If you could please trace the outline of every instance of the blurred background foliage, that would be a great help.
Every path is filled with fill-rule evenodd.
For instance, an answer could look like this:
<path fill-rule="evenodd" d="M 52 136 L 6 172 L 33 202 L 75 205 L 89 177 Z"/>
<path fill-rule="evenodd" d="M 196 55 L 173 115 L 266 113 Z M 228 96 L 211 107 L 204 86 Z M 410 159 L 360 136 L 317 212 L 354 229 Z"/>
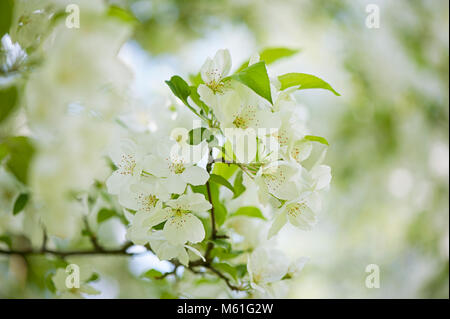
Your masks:
<path fill-rule="evenodd" d="M 449 134 L 449 3 L 445 0 L 354 1 L 318 0 L 257 1 L 253 0 L 119 0 L 107 1 L 111 14 L 132 24 L 132 36 L 121 53 L 134 72 L 134 94 L 148 104 L 172 74 L 188 75 L 198 69 L 206 56 L 211 56 L 218 48 L 230 48 L 235 68 L 253 53 L 267 46 L 279 46 L 300 49 L 300 54 L 278 62 L 269 70 L 271 74 L 293 71 L 311 73 L 327 80 L 342 96 L 337 98 L 327 92 L 307 91 L 296 93 L 299 100 L 308 108 L 311 128 L 318 135 L 326 137 L 331 144 L 326 162 L 333 169 L 333 182 L 317 227 L 311 232 L 303 233 L 287 228 L 281 232 L 280 246 L 291 256 L 309 256 L 311 260 L 288 295 L 294 298 L 449 298 Z M 171 296 L 164 283 L 149 285 L 128 272 L 127 268 L 139 267 L 123 258 L 113 264 L 97 256 L 93 262 L 103 276 L 102 285 L 107 288 L 103 297 Z M 7 275 L 21 259 L 12 257 L 8 264 L 0 261 L 0 297 L 45 296 L 45 273 L 50 266 L 41 265 L 42 273 L 31 273 L 28 277 L 34 284 L 12 285 L 13 278 L 22 278 L 23 274 Z M 379 290 L 365 287 L 366 267 L 369 263 L 379 265 L 381 273 Z M 366 28 L 366 6 L 369 2 L 380 6 L 380 29 Z M 36 39 L 29 37 L 20 38 L 20 28 L 12 27 L 10 31 L 27 51 L 32 52 Z M 34 264 L 56 262 L 36 256 L 26 262 Z M 2 93 L 2 104 L 7 99 L 14 99 L 17 92 Z M 29 20 L 42 30 L 47 27 L 43 21 Z M 24 22 L 35 13 L 17 17 Z M 0 33 L 5 29 L 3 16 Z"/>

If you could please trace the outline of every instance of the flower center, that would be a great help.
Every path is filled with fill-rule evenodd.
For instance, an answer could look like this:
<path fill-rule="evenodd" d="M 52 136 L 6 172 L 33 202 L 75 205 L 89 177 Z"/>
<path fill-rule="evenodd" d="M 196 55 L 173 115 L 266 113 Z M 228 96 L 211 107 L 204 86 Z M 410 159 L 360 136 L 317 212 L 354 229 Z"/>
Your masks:
<path fill-rule="evenodd" d="M 123 175 L 132 175 L 136 166 L 136 162 L 133 156 L 131 155 L 127 155 L 123 154 L 122 157 L 120 164 L 118 165 L 119 169 L 119 173 Z"/>
<path fill-rule="evenodd" d="M 138 197 L 138 199 L 141 205 L 141 208 L 144 210 L 149 211 L 154 207 L 155 207 L 159 199 L 154 195 L 150 194 L 149 195 L 139 194 Z"/>
<path fill-rule="evenodd" d="M 233 122 L 233 123 L 235 126 L 235 127 L 244 129 L 248 128 L 247 121 L 248 120 L 243 117 L 239 116 L 237 116 Z"/>
<path fill-rule="evenodd" d="M 302 212 L 306 207 L 306 206 L 302 201 L 301 203 L 297 203 L 289 205 L 287 208 L 287 214 L 295 218 L 301 214 Z"/>
<path fill-rule="evenodd" d="M 171 162 L 170 161 L 169 168 L 172 172 L 176 174 L 180 174 L 184 172 L 185 168 L 183 161 L 179 160 L 175 160 Z"/>

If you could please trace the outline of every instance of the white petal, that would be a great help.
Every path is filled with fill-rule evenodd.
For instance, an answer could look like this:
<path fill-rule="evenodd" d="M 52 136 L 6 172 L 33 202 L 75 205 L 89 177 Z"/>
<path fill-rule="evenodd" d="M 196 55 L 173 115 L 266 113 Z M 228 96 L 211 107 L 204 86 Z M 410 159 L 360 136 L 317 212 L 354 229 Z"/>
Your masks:
<path fill-rule="evenodd" d="M 187 242 L 197 243 L 203 240 L 205 236 L 205 231 L 202 223 L 199 218 L 189 213 L 184 213 L 180 215 L 176 215 L 171 218 L 166 222 L 163 230 L 165 236 L 169 242 L 176 245 L 179 244 L 184 244 Z"/>
<path fill-rule="evenodd" d="M 208 181 L 209 177 L 209 175 L 206 170 L 200 167 L 196 166 L 192 166 L 187 168 L 186 168 L 184 172 L 182 173 L 182 177 L 185 182 L 195 186 L 202 185 L 203 185 Z"/>
<path fill-rule="evenodd" d="M 171 193 L 180 194 L 184 192 L 186 188 L 186 183 L 182 177 L 183 176 L 177 175 L 170 175 L 165 179 L 163 181 L 164 187 Z"/>
<path fill-rule="evenodd" d="M 153 155 L 148 155 L 144 157 L 143 162 L 143 170 L 155 176 L 160 177 L 165 177 L 169 175 L 169 169 L 167 161 L 160 157 Z"/>
<path fill-rule="evenodd" d="M 171 217 L 172 215 L 172 210 L 169 208 L 158 208 L 160 209 L 155 209 L 150 213 L 146 213 L 150 216 L 143 221 L 143 225 L 148 227 L 150 228 L 159 224 L 165 221 Z"/>
<path fill-rule="evenodd" d="M 195 248 L 188 245 L 184 245 L 184 247 L 190 250 L 196 255 L 200 257 L 203 261 L 206 261 L 202 254 L 201 253 L 201 252 L 196 249 Z"/>
<path fill-rule="evenodd" d="M 132 181 L 133 181 L 133 177 L 129 175 L 123 175 L 116 171 L 112 173 L 112 174 L 106 181 L 106 183 L 107 189 L 110 194 L 116 194 L 116 195 L 120 193 L 121 189 Z"/>
<path fill-rule="evenodd" d="M 286 223 L 287 221 L 287 217 L 285 213 L 284 212 L 280 212 L 275 218 L 268 233 L 268 239 L 269 239 L 276 235 Z"/>
<path fill-rule="evenodd" d="M 215 66 L 218 70 L 221 78 L 225 77 L 229 72 L 231 68 L 231 57 L 230 53 L 226 48 L 225 50 L 221 49 L 223 50 L 218 50 L 214 58 L 214 62 Z"/>
<path fill-rule="evenodd" d="M 316 185 L 315 188 L 316 190 L 320 190 L 325 188 L 328 187 L 331 181 L 332 176 L 331 175 L 331 169 L 329 166 L 325 165 L 318 165 L 320 166 L 315 166 L 311 171 L 312 178 L 316 181 Z"/>

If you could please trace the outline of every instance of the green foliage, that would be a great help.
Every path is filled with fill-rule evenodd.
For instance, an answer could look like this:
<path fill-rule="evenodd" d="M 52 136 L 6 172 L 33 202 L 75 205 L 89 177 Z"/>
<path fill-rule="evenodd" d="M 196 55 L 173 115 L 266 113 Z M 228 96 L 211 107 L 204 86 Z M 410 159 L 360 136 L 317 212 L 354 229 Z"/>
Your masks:
<path fill-rule="evenodd" d="M 188 143 L 191 145 L 197 145 L 206 139 L 208 143 L 212 141 L 215 138 L 207 128 L 203 127 L 199 127 L 189 131 L 188 136 Z"/>
<path fill-rule="evenodd" d="M 112 5 L 108 7 L 107 16 L 111 17 L 116 18 L 123 22 L 133 24 L 139 23 L 139 21 L 133 14 L 133 13 L 127 10 L 116 5 Z"/>
<path fill-rule="evenodd" d="M 259 54 L 260 58 L 260 62 L 261 61 L 265 62 L 267 66 L 268 65 L 273 63 L 283 58 L 286 58 L 294 55 L 298 53 L 300 50 L 296 49 L 292 49 L 281 47 L 271 47 L 273 48 L 269 48 L 263 49 Z M 237 71 L 238 72 L 249 66 L 248 65 L 249 61 L 247 61 L 241 65 Z"/>
<path fill-rule="evenodd" d="M 214 209 L 215 217 L 217 225 L 220 226 L 225 222 L 228 213 L 226 208 L 220 200 L 219 196 L 220 194 L 219 188 L 220 184 L 211 181 L 209 182 L 211 194 L 211 204 L 213 205 Z"/>
<path fill-rule="evenodd" d="M 1 235 L 0 238 L 0 242 L 1 242 L 5 243 L 10 249 L 12 246 L 12 241 L 10 237 L 6 235 Z"/>
<path fill-rule="evenodd" d="M 329 144 L 327 140 L 323 137 L 310 135 L 306 135 L 305 137 L 304 135 L 304 139 L 310 141 L 316 142 L 329 146 Z"/>
<path fill-rule="evenodd" d="M 23 193 L 19 195 L 14 204 L 13 211 L 13 215 L 15 215 L 22 211 L 26 205 L 29 199 L 29 194 L 27 193 Z"/>
<path fill-rule="evenodd" d="M 231 276 L 232 279 L 237 280 L 237 269 L 233 267 L 233 266 L 229 264 L 224 262 L 219 262 L 221 263 L 213 263 L 212 266 L 215 269 L 227 274 Z"/>
<path fill-rule="evenodd" d="M 210 174 L 210 178 L 209 180 L 226 187 L 227 188 L 234 193 L 235 193 L 235 191 L 233 187 L 230 182 L 229 182 L 223 177 L 219 175 L 214 174 Z"/>
<path fill-rule="evenodd" d="M 6 33 L 8 33 L 11 25 L 13 16 L 14 0 L 1 0 L 0 3 L 0 38 Z"/>
<path fill-rule="evenodd" d="M 272 100 L 270 86 L 270 81 L 267 72 L 266 66 L 264 62 L 258 62 L 224 79 L 224 80 L 231 79 L 237 80 L 251 89 L 257 94 L 269 101 L 272 105 Z"/>
<path fill-rule="evenodd" d="M 246 188 L 243 184 L 243 171 L 241 170 L 239 170 L 236 175 L 234 182 L 234 194 L 233 198 L 236 198 L 240 196 L 246 189 Z"/>
<path fill-rule="evenodd" d="M 238 166 L 234 164 L 230 164 L 218 162 L 214 164 L 213 173 L 221 176 L 228 180 L 234 173 L 238 168 Z"/>
<path fill-rule="evenodd" d="M 169 87 L 175 96 L 179 98 L 185 105 L 189 105 L 187 99 L 191 93 L 191 89 L 186 81 L 179 76 L 172 76 L 170 80 L 165 82 Z"/>
<path fill-rule="evenodd" d="M 6 119 L 12 112 L 15 108 L 17 104 L 18 96 L 18 91 L 16 86 L 11 86 L 7 88 L 0 88 L 0 123 Z"/>
<path fill-rule="evenodd" d="M 97 222 L 100 223 L 105 221 L 117 215 L 115 211 L 111 209 L 103 208 L 98 212 L 97 217 Z"/>
<path fill-rule="evenodd" d="M 201 100 L 199 95 L 197 91 L 198 87 L 199 86 L 190 86 L 190 96 L 193 102 L 206 114 L 208 114 L 209 110 L 209 107 Z"/>
<path fill-rule="evenodd" d="M 163 274 L 159 271 L 155 269 L 150 269 L 141 275 L 142 278 L 155 279 L 161 277 Z"/>
<path fill-rule="evenodd" d="M 281 83 L 281 90 L 294 86 L 301 85 L 297 90 L 310 89 L 325 89 L 330 91 L 334 93 L 335 95 L 340 96 L 340 94 L 333 89 L 330 84 L 319 78 L 313 75 L 302 73 L 288 73 L 277 77 Z"/>
<path fill-rule="evenodd" d="M 243 216 L 255 218 L 259 218 L 265 220 L 267 220 L 266 219 L 259 208 L 252 206 L 245 206 L 241 207 L 236 211 L 229 216 Z"/>
<path fill-rule="evenodd" d="M 30 163 L 34 154 L 35 149 L 29 138 L 24 136 L 18 136 L 16 137 L 10 137 L 4 140 L 0 145 L 0 149 L 4 149 L 0 153 L 7 151 L 8 157 L 6 164 L 6 166 L 17 179 L 26 185 L 28 181 L 28 174 Z"/>

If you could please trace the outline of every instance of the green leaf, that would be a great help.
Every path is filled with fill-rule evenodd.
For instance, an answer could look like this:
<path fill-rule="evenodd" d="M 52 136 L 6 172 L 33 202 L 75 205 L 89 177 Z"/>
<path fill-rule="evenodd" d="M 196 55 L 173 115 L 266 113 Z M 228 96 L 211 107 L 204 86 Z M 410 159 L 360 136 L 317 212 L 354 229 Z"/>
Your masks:
<path fill-rule="evenodd" d="M 212 181 L 216 183 L 226 187 L 231 191 L 234 193 L 235 193 L 234 189 L 230 182 L 229 182 L 223 177 L 219 175 L 214 174 L 210 174 L 210 181 Z"/>
<path fill-rule="evenodd" d="M 225 221 L 228 213 L 226 207 L 222 203 L 219 198 L 219 184 L 212 182 L 214 183 L 209 183 L 210 185 L 211 197 L 211 201 L 214 208 L 215 219 L 218 226 L 221 226 Z"/>
<path fill-rule="evenodd" d="M 214 247 L 211 251 L 211 255 L 212 257 L 216 257 L 221 260 L 237 258 L 236 257 L 240 255 L 245 251 L 239 250 L 235 250 L 237 251 L 231 250 L 233 251 L 226 251 L 228 250 L 222 247 Z"/>
<path fill-rule="evenodd" d="M 0 39 L 5 33 L 9 33 L 10 28 L 11 26 L 13 15 L 14 0 L 1 0 L 0 3 Z"/>
<path fill-rule="evenodd" d="M 276 47 L 272 48 L 267 48 L 260 52 L 260 60 L 265 62 L 268 65 L 273 63 L 280 59 L 291 56 L 299 52 L 299 50 L 297 49 L 292 49 L 280 47 Z"/>
<path fill-rule="evenodd" d="M 199 71 L 198 73 L 194 75 L 195 74 L 190 74 L 189 76 L 189 80 L 191 83 L 193 85 L 197 87 L 201 84 L 204 84 L 202 77 L 201 79 L 201 74 Z"/>
<path fill-rule="evenodd" d="M 45 278 L 45 285 L 52 293 L 56 293 L 57 291 L 54 283 L 53 280 L 54 273 L 52 272 L 51 272 L 47 274 Z"/>
<path fill-rule="evenodd" d="M 22 211 L 25 206 L 27 203 L 29 198 L 29 194 L 25 193 L 23 193 L 19 195 L 14 204 L 13 211 L 13 215 L 15 215 Z"/>
<path fill-rule="evenodd" d="M 97 222 L 99 223 L 103 222 L 116 215 L 116 213 L 114 210 L 105 208 L 103 208 L 98 212 L 97 217 Z"/>
<path fill-rule="evenodd" d="M 340 94 L 333 89 L 328 83 L 317 77 L 309 74 L 301 73 L 288 73 L 277 77 L 281 83 L 281 90 L 294 86 L 300 85 L 298 90 L 309 89 L 325 89 L 330 91 L 334 93 L 335 95 L 340 96 Z"/>
<path fill-rule="evenodd" d="M 30 163 L 35 151 L 35 150 L 29 138 L 21 136 L 7 138 L 2 144 L 4 144 L 0 148 L 6 148 L 8 152 L 9 156 L 6 165 L 10 171 L 14 174 L 17 179 L 23 183 L 26 184 L 28 180 L 28 172 Z"/>
<path fill-rule="evenodd" d="M 191 89 L 184 79 L 183 79 L 179 76 L 172 76 L 170 80 L 165 82 L 169 87 L 175 96 L 179 98 L 185 105 L 189 105 L 187 99 L 191 93 Z"/>
<path fill-rule="evenodd" d="M 189 131 L 188 136 L 188 143 L 191 145 L 197 145 L 203 141 L 203 140 L 207 139 L 207 142 L 210 142 L 211 138 L 215 138 L 214 137 L 207 128 L 203 127 L 199 127 Z"/>
<path fill-rule="evenodd" d="M 327 140 L 323 137 L 310 135 L 306 135 L 305 137 L 304 135 L 304 139 L 310 141 L 318 142 L 325 145 L 329 146 L 329 144 Z"/>
<path fill-rule="evenodd" d="M 1 235 L 3 236 L 0 236 L 0 242 L 4 242 L 11 250 L 12 244 L 12 242 L 10 237 L 5 235 Z"/>
<path fill-rule="evenodd" d="M 15 107 L 17 103 L 18 96 L 18 92 L 17 87 L 13 86 L 9 86 L 11 87 L 0 89 L 0 123 L 4 120 L 11 114 Z"/>
<path fill-rule="evenodd" d="M 224 79 L 224 80 L 231 79 L 237 80 L 251 89 L 257 94 L 269 101 L 272 104 L 271 92 L 270 87 L 270 81 L 267 72 L 266 66 L 264 62 L 258 62 Z"/>
<path fill-rule="evenodd" d="M 86 281 L 86 283 L 93 282 L 97 281 L 100 277 L 99 274 L 94 272 Z"/>
<path fill-rule="evenodd" d="M 197 91 L 198 86 L 190 86 L 190 96 L 194 103 L 207 114 L 208 114 L 209 110 L 209 107 L 201 100 L 199 95 Z"/>
<path fill-rule="evenodd" d="M 139 21 L 133 14 L 133 13 L 127 10 L 116 5 L 112 5 L 108 7 L 107 16 L 108 16 L 119 19 L 120 20 L 127 23 L 134 24 L 139 23 Z"/>
<path fill-rule="evenodd" d="M 260 61 L 264 61 L 267 65 L 271 64 L 283 58 L 285 58 L 293 55 L 299 52 L 301 50 L 296 49 L 292 49 L 280 47 L 274 47 L 272 48 L 268 48 L 264 49 L 259 53 L 260 59 Z M 248 65 L 249 61 L 248 60 L 242 64 L 237 71 L 238 72 L 249 66 Z"/>
<path fill-rule="evenodd" d="M 228 241 L 221 239 L 214 239 L 216 240 L 211 240 L 214 244 L 225 249 L 226 249 L 226 251 L 230 252 L 232 247 L 230 243 Z"/>
<path fill-rule="evenodd" d="M 162 276 L 163 274 L 159 271 L 155 269 L 150 269 L 141 275 L 141 277 L 150 279 L 154 279 Z"/>
<path fill-rule="evenodd" d="M 236 280 L 237 278 L 237 271 L 234 267 L 227 263 L 223 263 L 223 262 L 221 263 L 213 263 L 212 265 L 214 269 L 221 271 L 219 272 L 224 272 L 230 275 L 232 279 Z"/>
<path fill-rule="evenodd" d="M 265 220 L 267 220 L 266 219 L 259 208 L 252 206 L 243 206 L 245 207 L 240 207 L 238 210 L 231 214 L 231 216 L 243 216 L 255 218 L 259 218 Z"/>
<path fill-rule="evenodd" d="M 240 278 L 244 277 L 246 275 L 247 271 L 247 265 L 245 264 L 240 264 L 236 266 L 235 266 L 237 273 L 237 277 Z"/>
<path fill-rule="evenodd" d="M 246 189 L 246 188 L 243 184 L 243 171 L 241 170 L 240 169 L 236 175 L 234 182 L 234 194 L 233 198 L 236 198 L 240 196 Z"/>
<path fill-rule="evenodd" d="M 213 172 L 214 174 L 219 175 L 225 178 L 225 179 L 229 179 L 234 173 L 237 170 L 238 166 L 234 164 L 229 164 L 218 162 L 214 164 Z"/>

